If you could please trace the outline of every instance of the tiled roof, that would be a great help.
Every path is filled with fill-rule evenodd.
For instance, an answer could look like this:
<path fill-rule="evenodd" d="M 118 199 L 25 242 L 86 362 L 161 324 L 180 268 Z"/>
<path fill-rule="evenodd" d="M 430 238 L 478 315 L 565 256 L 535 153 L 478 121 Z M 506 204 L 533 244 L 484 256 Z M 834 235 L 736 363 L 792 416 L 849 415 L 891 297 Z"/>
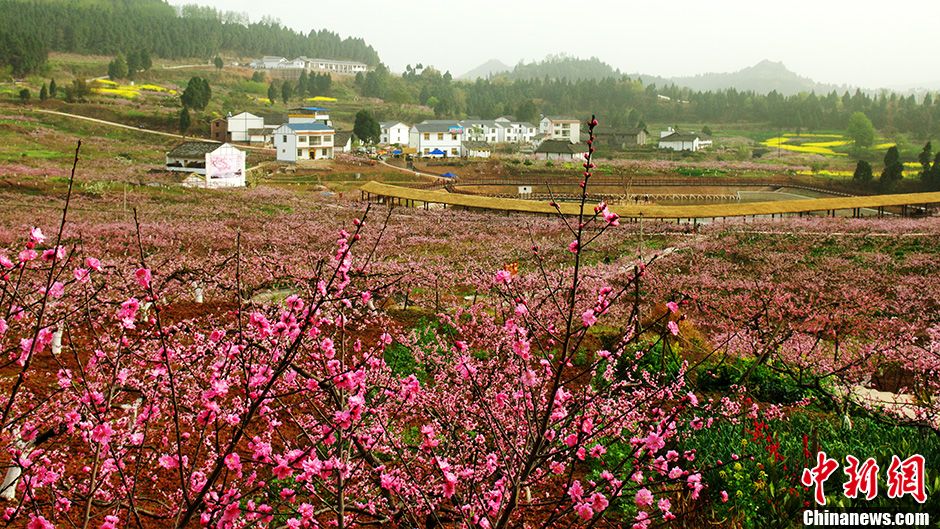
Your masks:
<path fill-rule="evenodd" d="M 216 150 L 224 144 L 213 142 L 206 142 L 192 141 L 182 143 L 167 153 L 167 156 L 177 158 L 192 158 L 203 157 L 207 154 Z"/>

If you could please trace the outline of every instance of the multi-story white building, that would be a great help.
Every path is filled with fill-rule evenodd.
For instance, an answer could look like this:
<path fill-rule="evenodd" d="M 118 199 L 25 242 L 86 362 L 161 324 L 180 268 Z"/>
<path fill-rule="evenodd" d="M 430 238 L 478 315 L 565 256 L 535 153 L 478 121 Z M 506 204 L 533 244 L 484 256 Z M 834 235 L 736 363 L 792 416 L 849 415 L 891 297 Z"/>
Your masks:
<path fill-rule="evenodd" d="M 322 72 L 353 75 L 357 73 L 368 71 L 368 65 L 360 62 L 317 58 L 312 59 L 302 56 L 292 60 L 277 56 L 266 56 L 250 63 L 251 68 L 270 70 L 305 70 L 313 72 Z"/>
<path fill-rule="evenodd" d="M 537 128 L 531 123 L 515 121 L 507 117 L 500 117 L 495 120 L 500 127 L 500 143 L 510 143 L 525 144 L 532 143 L 538 132 Z"/>
<path fill-rule="evenodd" d="M 561 140 L 566 140 L 572 143 L 580 143 L 580 120 L 571 117 L 557 116 L 545 116 L 540 122 L 539 132 L 546 135 L 546 139 Z"/>
<path fill-rule="evenodd" d="M 228 140 L 235 142 L 250 142 L 248 131 L 251 129 L 261 129 L 265 128 L 264 118 L 245 112 L 235 115 L 229 115 L 227 118 L 227 124 Z"/>
<path fill-rule="evenodd" d="M 334 139 L 335 131 L 331 126 L 318 122 L 297 123 L 289 122 L 276 129 L 274 133 L 274 144 L 276 149 L 278 161 L 295 163 L 308 160 L 332 159 L 334 155 Z"/>
<path fill-rule="evenodd" d="M 502 127 L 494 120 L 465 120 L 458 123 L 464 128 L 465 134 L 465 141 L 478 142 L 486 142 L 491 144 L 504 142 L 501 132 Z"/>
<path fill-rule="evenodd" d="M 317 107 L 300 107 L 288 109 L 288 123 L 320 123 L 332 127 L 332 122 L 330 118 L 328 109 Z"/>
<path fill-rule="evenodd" d="M 462 143 L 465 137 L 463 128 L 458 121 L 440 120 L 429 120 L 413 126 L 410 130 L 409 146 L 416 149 L 420 156 L 431 157 L 460 157 L 462 153 Z"/>
<path fill-rule="evenodd" d="M 391 121 L 393 122 L 384 122 L 380 123 L 380 143 L 384 145 L 390 145 L 409 146 L 410 127 L 404 123 Z"/>

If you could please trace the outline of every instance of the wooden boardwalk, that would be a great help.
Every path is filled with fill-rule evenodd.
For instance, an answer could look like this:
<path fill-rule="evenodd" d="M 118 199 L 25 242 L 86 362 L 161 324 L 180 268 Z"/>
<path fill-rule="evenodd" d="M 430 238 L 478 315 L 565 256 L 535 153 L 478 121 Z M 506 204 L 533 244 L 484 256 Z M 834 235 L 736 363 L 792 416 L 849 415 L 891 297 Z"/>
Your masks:
<path fill-rule="evenodd" d="M 821 214 L 835 216 L 836 211 L 850 211 L 853 217 L 862 216 L 862 210 L 872 210 L 883 216 L 887 207 L 904 216 L 929 214 L 940 205 L 940 192 L 921 193 L 822 198 L 762 202 L 679 206 L 651 205 L 612 205 L 609 209 L 625 219 L 715 219 L 733 217 L 770 217 L 809 214 Z M 427 207 L 434 205 L 472 209 L 538 214 L 557 214 L 556 209 L 546 201 L 541 201 L 460 194 L 443 191 L 407 188 L 374 182 L 369 182 L 361 187 L 362 199 L 411 207 Z M 558 203 L 562 215 L 578 215 L 580 209 L 576 203 Z M 593 213 L 593 204 L 586 211 Z"/>

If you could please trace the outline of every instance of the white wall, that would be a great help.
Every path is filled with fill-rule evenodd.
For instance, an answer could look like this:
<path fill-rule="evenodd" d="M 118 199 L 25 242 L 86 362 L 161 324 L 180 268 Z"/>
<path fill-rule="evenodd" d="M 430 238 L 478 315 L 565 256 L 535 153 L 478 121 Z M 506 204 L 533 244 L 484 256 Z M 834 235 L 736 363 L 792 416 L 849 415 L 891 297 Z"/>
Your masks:
<path fill-rule="evenodd" d="M 387 129 L 382 129 L 381 132 L 380 143 L 390 145 L 398 144 L 404 146 L 409 146 L 410 139 L 409 126 L 399 123 Z"/>
<path fill-rule="evenodd" d="M 236 142 L 248 142 L 249 140 L 247 133 L 248 129 L 257 129 L 264 128 L 264 119 L 260 117 L 247 113 L 242 113 L 228 118 L 228 130 L 230 140 Z"/>
<path fill-rule="evenodd" d="M 206 155 L 206 186 L 210 188 L 239 187 L 245 187 L 246 153 L 228 144 L 224 144 L 217 150 Z"/>

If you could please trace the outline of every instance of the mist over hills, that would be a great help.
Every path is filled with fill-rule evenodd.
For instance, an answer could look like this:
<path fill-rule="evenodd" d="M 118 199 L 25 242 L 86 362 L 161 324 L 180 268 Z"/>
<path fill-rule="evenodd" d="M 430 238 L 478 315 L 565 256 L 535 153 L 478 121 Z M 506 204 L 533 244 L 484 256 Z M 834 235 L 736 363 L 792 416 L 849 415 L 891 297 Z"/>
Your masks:
<path fill-rule="evenodd" d="M 783 95 L 792 95 L 804 92 L 828 93 L 832 91 L 842 92 L 856 89 L 845 85 L 835 85 L 820 83 L 791 71 L 781 62 L 764 60 L 756 64 L 734 72 L 717 73 L 713 72 L 681 77 L 663 77 L 639 73 L 627 74 L 631 78 L 642 80 L 645 85 L 653 84 L 660 86 L 674 85 L 698 91 L 715 91 L 733 88 L 740 91 L 752 91 L 763 94 L 775 91 Z M 544 60 L 528 63 L 521 63 L 512 68 L 495 59 L 459 77 L 464 80 L 500 76 L 510 79 L 528 79 L 549 77 L 555 79 L 600 79 L 623 76 L 620 71 L 596 58 L 582 59 L 564 56 L 550 56 Z"/>

